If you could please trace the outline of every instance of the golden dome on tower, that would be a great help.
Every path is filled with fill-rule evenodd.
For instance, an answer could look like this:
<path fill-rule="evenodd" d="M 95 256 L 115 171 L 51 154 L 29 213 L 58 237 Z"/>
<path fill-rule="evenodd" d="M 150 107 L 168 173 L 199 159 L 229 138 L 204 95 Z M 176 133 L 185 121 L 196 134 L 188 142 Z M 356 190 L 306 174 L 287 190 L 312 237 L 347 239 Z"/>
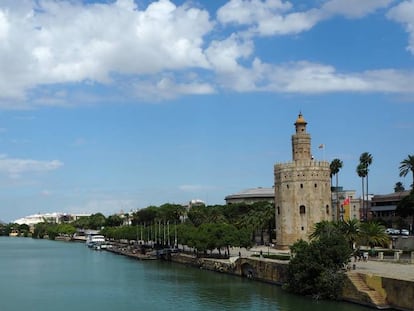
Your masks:
<path fill-rule="evenodd" d="M 307 123 L 303 117 L 301 113 L 299 113 L 298 117 L 295 123 L 295 125 L 302 124 L 306 125 Z"/>

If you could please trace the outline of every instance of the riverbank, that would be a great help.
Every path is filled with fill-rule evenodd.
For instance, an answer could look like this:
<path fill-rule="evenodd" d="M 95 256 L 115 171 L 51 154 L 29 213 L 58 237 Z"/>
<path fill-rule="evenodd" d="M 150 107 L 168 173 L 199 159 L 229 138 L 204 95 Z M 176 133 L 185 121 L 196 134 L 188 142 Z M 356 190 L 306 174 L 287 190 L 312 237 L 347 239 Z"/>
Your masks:
<path fill-rule="evenodd" d="M 370 260 L 351 263 L 352 269 L 348 272 L 343 294 L 343 300 L 379 309 L 414 310 L 414 270 L 412 264 L 404 264 Z M 258 247 L 250 249 L 231 249 L 230 258 L 226 259 L 202 258 L 190 253 L 165 251 L 166 252 L 151 252 L 143 254 L 136 248 L 125 245 L 113 245 L 108 251 L 140 260 L 144 260 L 160 258 L 188 266 L 220 273 L 224 273 L 240 277 L 245 277 L 257 281 L 280 285 L 286 282 L 288 261 L 263 258 L 260 254 L 281 254 L 277 250 L 267 247 Z M 253 257 L 253 255 L 259 255 L 259 257 Z"/>

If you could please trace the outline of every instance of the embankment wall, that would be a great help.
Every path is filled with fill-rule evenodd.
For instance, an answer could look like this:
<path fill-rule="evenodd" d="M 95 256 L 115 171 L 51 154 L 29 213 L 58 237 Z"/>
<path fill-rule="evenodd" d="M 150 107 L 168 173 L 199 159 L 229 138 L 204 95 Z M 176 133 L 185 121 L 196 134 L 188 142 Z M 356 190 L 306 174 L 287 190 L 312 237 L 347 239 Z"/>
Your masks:
<path fill-rule="evenodd" d="M 250 257 L 248 258 L 234 258 L 234 260 L 225 260 L 202 258 L 184 254 L 172 254 L 171 261 L 202 269 L 244 277 L 250 278 L 254 280 L 281 285 L 287 281 L 287 270 L 288 264 L 287 262 Z M 365 282 L 370 288 L 374 289 L 384 296 L 391 307 L 398 310 L 414 310 L 414 282 L 364 274 Z M 360 292 L 353 286 L 351 281 L 347 279 L 345 283 L 343 294 L 343 300 L 366 305 L 371 305 L 368 296 L 364 293 Z"/>

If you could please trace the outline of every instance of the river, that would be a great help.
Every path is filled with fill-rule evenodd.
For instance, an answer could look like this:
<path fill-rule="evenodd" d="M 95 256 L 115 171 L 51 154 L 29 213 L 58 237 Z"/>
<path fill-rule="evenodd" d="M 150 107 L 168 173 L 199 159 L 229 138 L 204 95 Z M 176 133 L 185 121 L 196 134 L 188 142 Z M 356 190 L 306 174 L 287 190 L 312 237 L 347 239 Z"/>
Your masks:
<path fill-rule="evenodd" d="M 25 310 L 58 311 L 96 311 L 179 310 L 192 311 L 205 310 L 278 310 L 282 311 L 305 310 L 366 311 L 371 309 L 347 303 L 316 301 L 303 297 L 288 294 L 278 286 L 256 282 L 241 278 L 187 267 L 178 264 L 156 261 L 139 261 L 107 252 L 94 251 L 79 243 L 59 242 L 26 238 L 0 237 L 0 311 L 21 311 Z"/>

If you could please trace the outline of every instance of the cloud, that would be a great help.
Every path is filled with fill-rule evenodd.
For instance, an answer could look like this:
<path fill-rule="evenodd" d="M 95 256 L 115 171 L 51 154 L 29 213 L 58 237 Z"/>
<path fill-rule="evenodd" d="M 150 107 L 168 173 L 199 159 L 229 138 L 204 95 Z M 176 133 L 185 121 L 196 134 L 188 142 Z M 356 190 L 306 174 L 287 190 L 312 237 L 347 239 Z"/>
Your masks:
<path fill-rule="evenodd" d="M 363 0 L 365 1 L 357 0 L 329 0 L 322 6 L 321 10 L 326 18 L 331 17 L 335 15 L 340 15 L 344 16 L 348 18 L 361 18 L 376 11 L 380 9 L 386 8 L 392 4 L 396 0 Z"/>
<path fill-rule="evenodd" d="M 250 79 L 244 84 L 249 86 L 245 89 L 240 88 L 239 76 L 234 76 L 233 80 L 227 79 L 227 87 L 235 89 L 239 91 L 269 91 L 287 93 L 309 93 L 349 92 L 372 92 L 395 93 L 414 93 L 414 89 L 411 82 L 414 78 L 414 72 L 390 69 L 378 70 L 370 70 L 353 73 L 339 72 L 332 66 L 304 61 L 293 62 L 277 65 L 266 64 L 257 59 L 252 62 L 251 68 L 246 70 L 243 79 Z"/>
<path fill-rule="evenodd" d="M 306 11 L 294 11 L 294 7 L 291 2 L 279 0 L 231 0 L 220 8 L 217 13 L 218 21 L 224 24 L 229 24 L 244 25 L 249 28 L 244 32 L 266 36 L 295 34 L 310 30 L 319 22 L 329 19 L 337 15 L 349 18 L 360 18 L 372 13 L 380 9 L 388 7 L 394 0 L 333 0 L 327 1 L 319 8 L 313 8 Z"/>
<path fill-rule="evenodd" d="M 84 83 L 90 81 L 106 84 L 113 83 L 113 73 L 125 75 L 136 75 L 155 74 L 165 70 L 191 68 L 208 68 L 209 65 L 203 53 L 203 36 L 211 30 L 213 26 L 207 11 L 185 6 L 178 7 L 168 0 L 162 0 L 151 3 L 145 10 L 141 10 L 135 5 L 133 0 L 119 0 L 109 4 L 93 3 L 86 5 L 76 1 L 26 1 L 18 2 L 10 1 L 0 4 L 0 55 L 4 66 L 0 74 L 0 99 L 6 102 L 25 99 L 29 90 L 41 85 L 57 85 L 65 83 Z"/>
<path fill-rule="evenodd" d="M 414 54 L 414 1 L 412 0 L 410 1 L 404 1 L 394 7 L 388 12 L 387 17 L 392 20 L 402 24 L 406 27 L 405 28 L 409 35 L 409 43 L 407 47 L 407 50 Z"/>
<path fill-rule="evenodd" d="M 35 172 L 45 172 L 55 170 L 63 166 L 63 163 L 57 160 L 47 161 L 41 161 L 29 159 L 25 159 L 11 158 L 7 157 L 7 155 L 0 155 L 0 173 L 4 173 L 8 174 L 10 178 L 19 178 L 22 174 L 26 173 Z"/>
<path fill-rule="evenodd" d="M 298 34 L 309 30 L 319 23 L 337 16 L 348 18 L 359 18 L 388 8 L 394 0 L 337 0 L 319 1 L 320 5 L 316 7 L 305 6 L 297 7 L 293 1 L 273 0 L 230 0 L 217 10 L 217 20 L 212 20 L 206 10 L 186 4 L 177 5 L 168 0 L 153 1 L 146 7 L 139 7 L 134 0 L 122 0 L 102 2 L 36 0 L 3 0 L 0 4 L 0 57 L 2 64 L 0 75 L 0 107 L 25 109 L 44 106 L 56 106 L 63 107 L 71 105 L 116 102 L 121 98 L 130 97 L 146 101 L 170 100 L 185 95 L 197 95 L 210 94 L 225 90 L 244 92 L 251 91 L 313 93 L 353 91 L 362 92 L 394 92 L 409 93 L 414 91 L 405 79 L 412 79 L 414 73 L 387 69 L 351 73 L 337 71 L 334 66 L 301 60 L 280 64 L 265 63 L 255 55 L 255 39 L 259 36 L 276 36 Z M 389 11 L 388 18 L 403 24 L 410 35 L 409 51 L 414 52 L 413 1 L 404 1 Z"/>
<path fill-rule="evenodd" d="M 152 80 L 142 80 L 132 83 L 133 96 L 144 100 L 157 101 L 173 99 L 183 95 L 198 95 L 215 93 L 214 86 L 204 81 L 196 75 L 190 74 L 188 78 L 182 78 L 178 80 L 176 76 L 173 73 L 169 74 L 166 73 Z"/>

